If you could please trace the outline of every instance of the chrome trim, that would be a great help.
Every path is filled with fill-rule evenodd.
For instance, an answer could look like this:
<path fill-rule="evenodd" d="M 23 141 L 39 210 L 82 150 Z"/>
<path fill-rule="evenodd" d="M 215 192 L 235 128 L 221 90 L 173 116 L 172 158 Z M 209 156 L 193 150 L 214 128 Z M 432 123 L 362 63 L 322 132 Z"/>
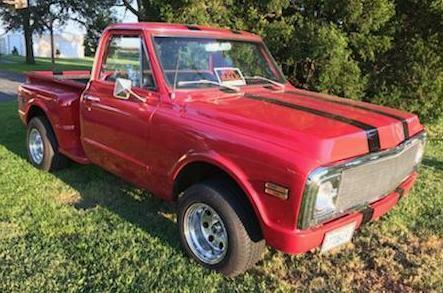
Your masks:
<path fill-rule="evenodd" d="M 332 217 L 316 223 L 312 218 L 313 214 L 313 204 L 314 206 L 319 183 L 324 181 L 331 177 L 341 174 L 344 170 L 360 166 L 368 163 L 397 155 L 419 140 L 422 143 L 426 143 L 427 135 L 425 131 L 422 131 L 394 148 L 366 155 L 360 157 L 318 168 L 310 173 L 306 182 L 299 214 L 298 219 L 298 228 L 303 229 L 334 219 L 354 211 L 363 209 L 368 206 L 371 202 L 365 202 L 360 205 L 352 207 L 342 212 L 333 215 Z M 375 200 L 378 200 L 385 195 L 381 195 L 382 196 Z M 420 165 L 417 164 L 416 169 Z"/>
<path fill-rule="evenodd" d="M 29 152 L 31 159 L 36 165 L 40 165 L 42 162 L 44 158 L 44 144 L 43 139 L 38 129 L 34 128 L 32 128 L 29 134 L 28 142 L 28 146 Z"/>
<path fill-rule="evenodd" d="M 84 95 L 83 98 L 83 100 L 94 102 L 100 102 L 100 98 L 99 97 L 95 97 L 88 95 Z"/>
<path fill-rule="evenodd" d="M 266 194 L 277 197 L 282 199 L 287 200 L 289 195 L 289 189 L 283 186 L 270 182 L 266 182 L 265 185 L 265 190 L 264 190 Z"/>

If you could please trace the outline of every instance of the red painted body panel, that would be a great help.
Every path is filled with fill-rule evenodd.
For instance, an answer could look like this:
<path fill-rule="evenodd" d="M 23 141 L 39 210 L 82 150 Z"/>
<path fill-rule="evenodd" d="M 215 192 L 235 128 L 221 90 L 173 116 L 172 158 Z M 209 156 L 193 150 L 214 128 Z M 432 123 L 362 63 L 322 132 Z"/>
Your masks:
<path fill-rule="evenodd" d="M 261 37 L 245 32 L 234 33 L 229 30 L 200 27 L 200 30 L 190 30 L 184 25 L 150 24 L 113 24 L 105 31 L 97 52 L 90 82 L 86 86 L 70 80 L 56 81 L 50 73 L 36 73 L 28 75 L 28 81 L 19 88 L 19 110 L 22 120 L 27 123 L 31 107 L 38 107 L 45 112 L 54 128 L 62 152 L 77 162 L 84 163 L 92 162 L 121 177 L 167 200 L 175 200 L 173 193 L 174 182 L 181 169 L 191 162 L 206 162 L 221 168 L 235 180 L 248 197 L 257 215 L 265 237 L 269 244 L 288 253 L 301 253 L 320 246 L 325 232 L 355 220 L 359 226 L 363 216 L 357 212 L 314 228 L 301 231 L 296 226 L 304 188 L 308 174 L 320 166 L 364 155 L 369 152 L 368 139 L 365 131 L 353 125 L 301 110 L 293 109 L 248 98 L 247 95 L 264 97 L 326 112 L 372 125 L 378 130 L 381 149 L 393 148 L 405 140 L 402 121 L 366 110 L 324 100 L 337 98 L 297 89 L 287 82 L 285 92 L 277 88 L 257 86 L 246 86 L 241 93 L 226 93 L 217 88 L 176 91 L 176 99 L 171 99 L 171 89 L 165 81 L 151 41 L 153 35 L 179 35 L 235 39 L 261 42 Z M 157 89 L 153 91 L 136 90 L 138 94 L 147 97 L 146 103 L 133 99 L 122 101 L 112 97 L 113 84 L 99 79 L 99 72 L 107 41 L 111 34 L 137 34 L 144 37 Z M 397 110 L 365 103 L 349 101 L 350 104 L 385 112 L 404 118 L 410 136 L 422 131 L 423 127 L 415 115 Z M 395 192 L 373 204 L 374 218 L 378 218 L 396 204 L 399 196 Z M 273 182 L 289 188 L 290 192 L 288 201 L 264 194 L 264 182 Z M 416 178 L 414 173 L 402 186 L 408 190 Z M 99 98 L 99 102 L 86 101 L 85 96 Z M 65 76 L 85 73 L 81 72 L 65 72 Z"/>
<path fill-rule="evenodd" d="M 79 98 L 86 85 L 70 80 L 55 80 L 52 72 L 42 72 L 34 73 L 32 72 L 27 75 L 27 82 L 19 87 L 18 91 L 19 113 L 21 118 L 24 123 L 28 122 L 31 107 L 38 107 L 44 111 L 52 126 L 56 135 L 59 145 L 59 150 L 73 160 L 79 163 L 87 163 L 89 162 L 84 153 L 80 143 L 79 110 Z M 66 74 L 89 74 L 89 72 L 81 71 L 77 71 Z"/>

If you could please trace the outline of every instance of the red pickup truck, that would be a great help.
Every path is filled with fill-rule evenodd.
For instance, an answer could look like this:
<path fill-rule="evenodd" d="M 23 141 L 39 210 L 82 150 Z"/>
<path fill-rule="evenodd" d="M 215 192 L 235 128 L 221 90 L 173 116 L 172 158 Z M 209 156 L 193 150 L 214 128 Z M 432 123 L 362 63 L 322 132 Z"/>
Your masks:
<path fill-rule="evenodd" d="M 138 23 L 113 25 L 106 29 L 99 45 L 92 71 L 32 72 L 27 75 L 27 81 L 18 90 L 19 115 L 27 129 L 27 147 L 30 161 L 35 167 L 48 171 L 63 167 L 68 159 L 81 164 L 95 164 L 168 201 L 177 201 L 178 226 L 181 242 L 187 254 L 204 266 L 231 276 L 244 272 L 260 259 L 265 243 L 286 253 L 297 254 L 319 249 L 326 251 L 349 241 L 358 227 L 385 214 L 409 191 L 417 176 L 416 170 L 422 159 L 426 137 L 424 129 L 415 115 L 384 107 L 297 89 L 286 80 L 259 36 L 242 31 L 175 24 Z"/>

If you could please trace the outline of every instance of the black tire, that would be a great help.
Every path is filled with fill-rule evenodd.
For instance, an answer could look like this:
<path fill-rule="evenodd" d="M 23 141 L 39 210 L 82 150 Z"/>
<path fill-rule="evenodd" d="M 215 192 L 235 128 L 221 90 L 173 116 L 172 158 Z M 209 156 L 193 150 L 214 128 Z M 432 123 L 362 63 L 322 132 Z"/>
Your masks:
<path fill-rule="evenodd" d="M 218 271 L 228 277 L 232 277 L 240 274 L 246 271 L 257 263 L 260 259 L 265 248 L 265 244 L 255 215 L 249 203 L 235 186 L 228 181 L 222 179 L 220 180 L 213 180 L 197 184 L 192 186 L 186 190 L 178 202 L 178 221 L 181 243 L 186 253 L 201 265 L 209 269 Z M 227 235 L 228 241 L 227 250 L 223 258 L 218 263 L 212 264 L 205 262 L 194 253 L 189 244 L 185 234 L 185 218 L 187 215 L 187 210 L 199 203 L 203 203 L 211 208 L 219 215 L 223 222 Z"/>
<path fill-rule="evenodd" d="M 29 160 L 36 168 L 47 171 L 54 171 L 62 168 L 66 166 L 68 162 L 68 159 L 58 151 L 58 144 L 54 133 L 50 124 L 46 118 L 42 116 L 38 116 L 31 119 L 27 126 L 27 136 L 26 143 L 28 156 Z M 43 159 L 39 162 L 33 159 L 30 148 L 30 135 L 33 130 L 37 131 L 41 137 L 43 144 Z"/>

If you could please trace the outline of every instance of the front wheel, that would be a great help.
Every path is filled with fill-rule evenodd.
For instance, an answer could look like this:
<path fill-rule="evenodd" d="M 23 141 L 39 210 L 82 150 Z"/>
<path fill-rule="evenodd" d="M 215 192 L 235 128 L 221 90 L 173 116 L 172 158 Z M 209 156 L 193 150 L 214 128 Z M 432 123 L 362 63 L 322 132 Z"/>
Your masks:
<path fill-rule="evenodd" d="M 231 184 L 221 180 L 213 180 L 192 186 L 185 191 L 178 204 L 178 221 L 182 245 L 187 254 L 206 268 L 218 271 L 230 277 L 243 273 L 252 266 L 260 259 L 264 249 L 265 243 L 259 231 L 259 227 L 252 210 L 247 202 L 240 200 L 241 195 Z"/>

